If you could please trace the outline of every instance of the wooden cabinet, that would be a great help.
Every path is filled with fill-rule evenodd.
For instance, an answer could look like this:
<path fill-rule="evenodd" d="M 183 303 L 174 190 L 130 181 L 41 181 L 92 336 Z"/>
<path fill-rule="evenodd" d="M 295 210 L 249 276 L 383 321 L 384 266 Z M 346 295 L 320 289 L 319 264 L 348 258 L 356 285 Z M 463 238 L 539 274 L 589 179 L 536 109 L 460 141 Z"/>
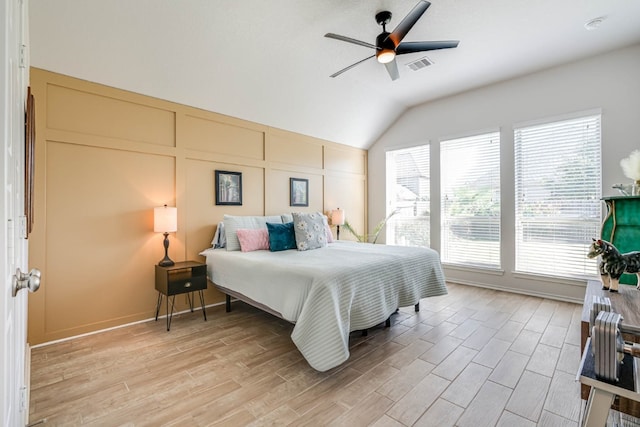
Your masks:
<path fill-rule="evenodd" d="M 640 196 L 620 196 L 616 197 L 605 197 L 602 199 L 605 203 L 607 208 L 607 215 L 602 225 L 601 232 L 601 239 L 611 242 L 622 253 L 636 251 L 640 251 Z M 623 274 L 620 280 L 621 284 L 637 285 L 637 280 L 635 275 Z"/>
<path fill-rule="evenodd" d="M 206 265 L 195 261 L 185 261 L 183 262 L 177 262 L 172 266 L 155 266 L 155 287 L 158 292 L 158 296 L 155 319 L 157 321 L 160 308 L 164 294 L 166 297 L 166 311 L 167 331 L 169 331 L 174 307 L 175 295 L 186 293 L 188 298 L 191 311 L 193 312 L 193 302 L 194 296 L 193 292 L 198 292 L 205 322 L 206 316 L 203 291 L 207 288 Z"/>

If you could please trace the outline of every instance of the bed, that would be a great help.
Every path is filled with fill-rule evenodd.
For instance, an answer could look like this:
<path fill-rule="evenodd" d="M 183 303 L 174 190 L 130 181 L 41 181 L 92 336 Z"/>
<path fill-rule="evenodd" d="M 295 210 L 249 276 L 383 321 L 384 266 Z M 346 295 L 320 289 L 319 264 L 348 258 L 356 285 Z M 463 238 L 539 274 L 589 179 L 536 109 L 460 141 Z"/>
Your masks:
<path fill-rule="evenodd" d="M 295 324 L 291 338 L 310 366 L 319 371 L 326 371 L 339 365 L 349 358 L 349 332 L 370 328 L 384 322 L 399 308 L 418 304 L 422 298 L 447 294 L 447 290 L 438 254 L 431 249 L 348 242 L 334 242 L 313 250 L 287 250 L 276 252 L 265 250 L 246 252 L 210 248 L 201 253 L 206 259 L 208 277 L 215 287 L 226 294 L 242 300 Z"/>

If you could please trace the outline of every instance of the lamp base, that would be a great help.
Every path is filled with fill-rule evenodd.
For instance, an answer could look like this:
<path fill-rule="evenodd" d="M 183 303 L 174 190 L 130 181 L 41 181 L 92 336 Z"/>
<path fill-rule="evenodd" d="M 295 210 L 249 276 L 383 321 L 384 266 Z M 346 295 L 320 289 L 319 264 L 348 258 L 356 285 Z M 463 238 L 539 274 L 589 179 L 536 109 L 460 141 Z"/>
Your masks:
<path fill-rule="evenodd" d="M 168 258 L 165 258 L 159 262 L 158 265 L 164 267 L 172 266 L 175 265 L 174 261 Z"/>
<path fill-rule="evenodd" d="M 175 265 L 175 264 L 168 256 L 168 249 L 169 245 L 168 234 L 166 231 L 165 233 L 163 233 L 164 237 L 163 244 L 165 251 L 164 257 L 158 264 L 159 266 L 166 267 Z"/>

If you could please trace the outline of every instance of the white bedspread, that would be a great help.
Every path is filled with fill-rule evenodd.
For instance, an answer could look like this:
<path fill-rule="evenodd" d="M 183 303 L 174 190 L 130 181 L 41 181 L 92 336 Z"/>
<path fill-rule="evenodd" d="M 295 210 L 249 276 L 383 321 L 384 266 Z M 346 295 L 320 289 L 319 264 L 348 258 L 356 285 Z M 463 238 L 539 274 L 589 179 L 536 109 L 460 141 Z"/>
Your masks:
<path fill-rule="evenodd" d="M 349 332 L 372 327 L 384 321 L 399 307 L 414 305 L 422 298 L 446 294 L 447 290 L 438 254 L 431 249 L 346 242 L 336 242 L 325 248 L 306 251 L 289 250 L 280 252 L 258 251 L 246 253 L 221 249 L 209 249 L 200 253 L 207 258 L 208 276 L 215 284 L 238 292 L 280 313 L 284 319 L 295 323 L 291 338 L 304 357 L 315 370 L 324 371 L 343 363 L 349 356 Z"/>

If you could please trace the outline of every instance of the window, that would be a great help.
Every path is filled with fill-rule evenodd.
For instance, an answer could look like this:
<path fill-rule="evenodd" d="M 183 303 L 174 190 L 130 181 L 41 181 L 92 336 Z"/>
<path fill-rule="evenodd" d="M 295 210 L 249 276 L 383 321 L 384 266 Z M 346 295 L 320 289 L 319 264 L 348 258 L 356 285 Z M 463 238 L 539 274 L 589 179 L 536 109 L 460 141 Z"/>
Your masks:
<path fill-rule="evenodd" d="M 538 274 L 579 278 L 593 275 L 596 270 L 596 261 L 586 257 L 591 239 L 598 236 L 601 223 L 601 145 L 600 114 L 524 127 L 516 127 L 514 133 L 515 150 L 516 224 L 516 270 Z"/>
<path fill-rule="evenodd" d="M 496 268 L 500 267 L 500 138 L 499 131 L 473 136 L 442 141 L 440 145 L 441 153 L 441 252 L 442 261 L 446 263 Z"/>
<path fill-rule="evenodd" d="M 391 151 L 386 153 L 387 193 L 387 215 L 394 213 L 388 220 L 386 230 L 386 244 L 429 247 L 430 243 L 430 165 L 430 149 L 429 144 L 411 148 Z"/>

